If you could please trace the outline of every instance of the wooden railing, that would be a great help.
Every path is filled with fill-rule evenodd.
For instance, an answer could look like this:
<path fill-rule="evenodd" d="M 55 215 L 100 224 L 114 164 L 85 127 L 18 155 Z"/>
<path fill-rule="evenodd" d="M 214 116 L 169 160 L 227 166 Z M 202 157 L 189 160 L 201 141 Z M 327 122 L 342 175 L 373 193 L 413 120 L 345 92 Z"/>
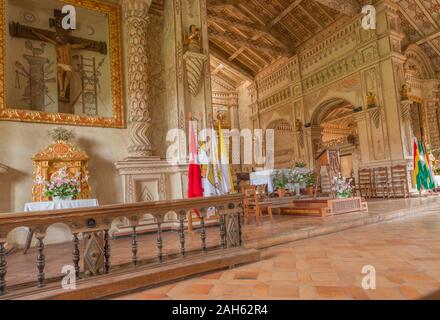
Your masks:
<path fill-rule="evenodd" d="M 206 244 L 206 230 L 205 221 L 208 209 L 215 208 L 219 218 L 218 229 L 220 242 L 217 246 L 224 250 L 242 245 L 241 223 L 242 209 L 242 194 L 226 195 L 228 196 L 129 204 L 102 206 L 94 208 L 86 208 L 28 213 L 9 213 L 0 215 L 0 295 L 4 295 L 7 291 L 7 257 L 5 247 L 8 234 L 17 227 L 26 227 L 33 230 L 37 241 L 36 247 L 37 255 L 36 263 L 37 271 L 37 286 L 40 288 L 45 286 L 45 257 L 44 239 L 48 228 L 55 223 L 63 223 L 70 228 L 72 235 L 72 261 L 76 276 L 80 279 L 83 275 L 80 265 L 81 255 L 79 246 L 81 234 L 84 240 L 100 238 L 103 244 L 102 267 L 95 269 L 103 273 L 111 273 L 112 266 L 111 264 L 110 231 L 113 221 L 122 217 L 128 219 L 132 230 L 131 239 L 131 263 L 136 267 L 139 263 L 138 250 L 137 229 L 139 222 L 146 213 L 152 215 L 157 226 L 156 246 L 157 250 L 157 260 L 160 264 L 164 260 L 162 232 L 161 226 L 165 221 L 165 215 L 171 212 L 176 212 L 179 238 L 178 236 L 180 251 L 177 255 L 186 256 L 185 239 L 185 224 L 188 212 L 197 212 L 200 218 L 200 252 L 205 252 L 209 249 Z M 87 252 L 83 252 L 83 257 Z"/>

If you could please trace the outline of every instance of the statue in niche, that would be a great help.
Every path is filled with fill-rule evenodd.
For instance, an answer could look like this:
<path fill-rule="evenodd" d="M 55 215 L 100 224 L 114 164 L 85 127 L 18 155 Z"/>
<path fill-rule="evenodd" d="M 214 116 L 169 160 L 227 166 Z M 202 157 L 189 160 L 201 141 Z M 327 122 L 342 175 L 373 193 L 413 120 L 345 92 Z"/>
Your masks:
<path fill-rule="evenodd" d="M 374 108 L 378 105 L 376 105 L 376 100 L 375 96 L 373 92 L 369 91 L 367 94 L 367 107 L 368 109 L 373 108 Z"/>
<path fill-rule="evenodd" d="M 189 33 L 186 33 L 184 37 L 184 42 L 187 47 L 188 50 L 194 52 L 200 53 L 201 51 L 201 40 L 200 29 L 194 25 L 189 26 Z"/>
<path fill-rule="evenodd" d="M 408 94 L 409 90 L 406 84 L 402 85 L 400 92 L 401 100 L 402 101 L 408 100 L 409 99 Z"/>

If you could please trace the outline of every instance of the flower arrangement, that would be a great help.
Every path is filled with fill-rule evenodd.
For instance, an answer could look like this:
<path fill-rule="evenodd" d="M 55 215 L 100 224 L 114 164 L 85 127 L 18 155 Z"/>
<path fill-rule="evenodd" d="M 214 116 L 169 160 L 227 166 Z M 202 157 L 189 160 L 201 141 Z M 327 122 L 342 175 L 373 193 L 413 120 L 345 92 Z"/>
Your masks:
<path fill-rule="evenodd" d="M 353 189 L 351 183 L 352 183 L 352 179 L 351 178 L 347 181 L 339 174 L 338 176 L 333 177 L 332 182 L 332 190 L 336 193 L 338 198 L 348 198 L 352 197 Z"/>
<path fill-rule="evenodd" d="M 289 171 L 288 178 L 288 182 L 294 184 L 304 184 L 306 180 L 308 173 L 303 170 L 300 170 L 300 168 L 296 167 Z"/>
<path fill-rule="evenodd" d="M 38 184 L 44 185 L 44 196 L 53 198 L 51 200 L 56 200 L 75 199 L 78 195 L 80 191 L 81 186 L 81 182 L 79 177 L 79 173 L 73 177 L 69 177 L 69 175 L 65 167 L 58 170 L 52 177 L 50 181 L 46 181 L 41 177 L 37 177 L 36 182 Z"/>

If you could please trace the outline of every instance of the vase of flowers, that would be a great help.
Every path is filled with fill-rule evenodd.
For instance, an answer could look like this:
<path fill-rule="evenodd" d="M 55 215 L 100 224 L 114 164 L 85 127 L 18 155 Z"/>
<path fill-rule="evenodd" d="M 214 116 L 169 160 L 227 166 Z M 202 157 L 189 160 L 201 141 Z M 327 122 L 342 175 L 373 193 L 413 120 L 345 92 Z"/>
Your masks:
<path fill-rule="evenodd" d="M 273 177 L 273 184 L 275 188 L 277 191 L 279 197 L 284 197 L 286 193 L 286 189 L 287 180 L 282 171 L 276 171 Z"/>
<path fill-rule="evenodd" d="M 68 174 L 67 168 L 61 168 L 51 177 L 50 181 L 46 181 L 40 177 L 37 177 L 37 183 L 44 185 L 44 195 L 50 198 L 54 201 L 72 200 L 76 198 L 80 192 L 81 182 L 79 178 L 79 174 L 72 177 Z"/>
<path fill-rule="evenodd" d="M 333 177 L 332 182 L 332 189 L 336 194 L 337 198 L 342 198 L 340 199 L 346 198 L 350 198 L 352 197 L 353 189 L 351 184 L 352 180 L 351 178 L 347 181 L 339 174 L 338 176 Z"/>
<path fill-rule="evenodd" d="M 296 195 L 299 196 L 300 194 L 300 189 L 305 186 L 306 177 L 308 173 L 308 169 L 304 167 L 295 167 L 289 171 L 288 178 L 288 182 L 292 185 L 294 186 Z"/>

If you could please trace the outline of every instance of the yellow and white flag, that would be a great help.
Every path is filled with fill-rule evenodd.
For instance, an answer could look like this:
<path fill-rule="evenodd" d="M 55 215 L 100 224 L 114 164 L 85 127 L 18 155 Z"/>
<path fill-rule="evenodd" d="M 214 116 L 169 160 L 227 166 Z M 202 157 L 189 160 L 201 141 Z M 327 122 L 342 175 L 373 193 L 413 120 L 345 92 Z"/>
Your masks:
<path fill-rule="evenodd" d="M 229 150 L 224 142 L 224 138 L 223 131 L 221 125 L 221 121 L 218 121 L 218 129 L 220 145 L 220 154 L 221 180 L 220 182 L 222 186 L 224 193 L 231 193 L 235 192 L 233 182 L 229 156 Z"/>

